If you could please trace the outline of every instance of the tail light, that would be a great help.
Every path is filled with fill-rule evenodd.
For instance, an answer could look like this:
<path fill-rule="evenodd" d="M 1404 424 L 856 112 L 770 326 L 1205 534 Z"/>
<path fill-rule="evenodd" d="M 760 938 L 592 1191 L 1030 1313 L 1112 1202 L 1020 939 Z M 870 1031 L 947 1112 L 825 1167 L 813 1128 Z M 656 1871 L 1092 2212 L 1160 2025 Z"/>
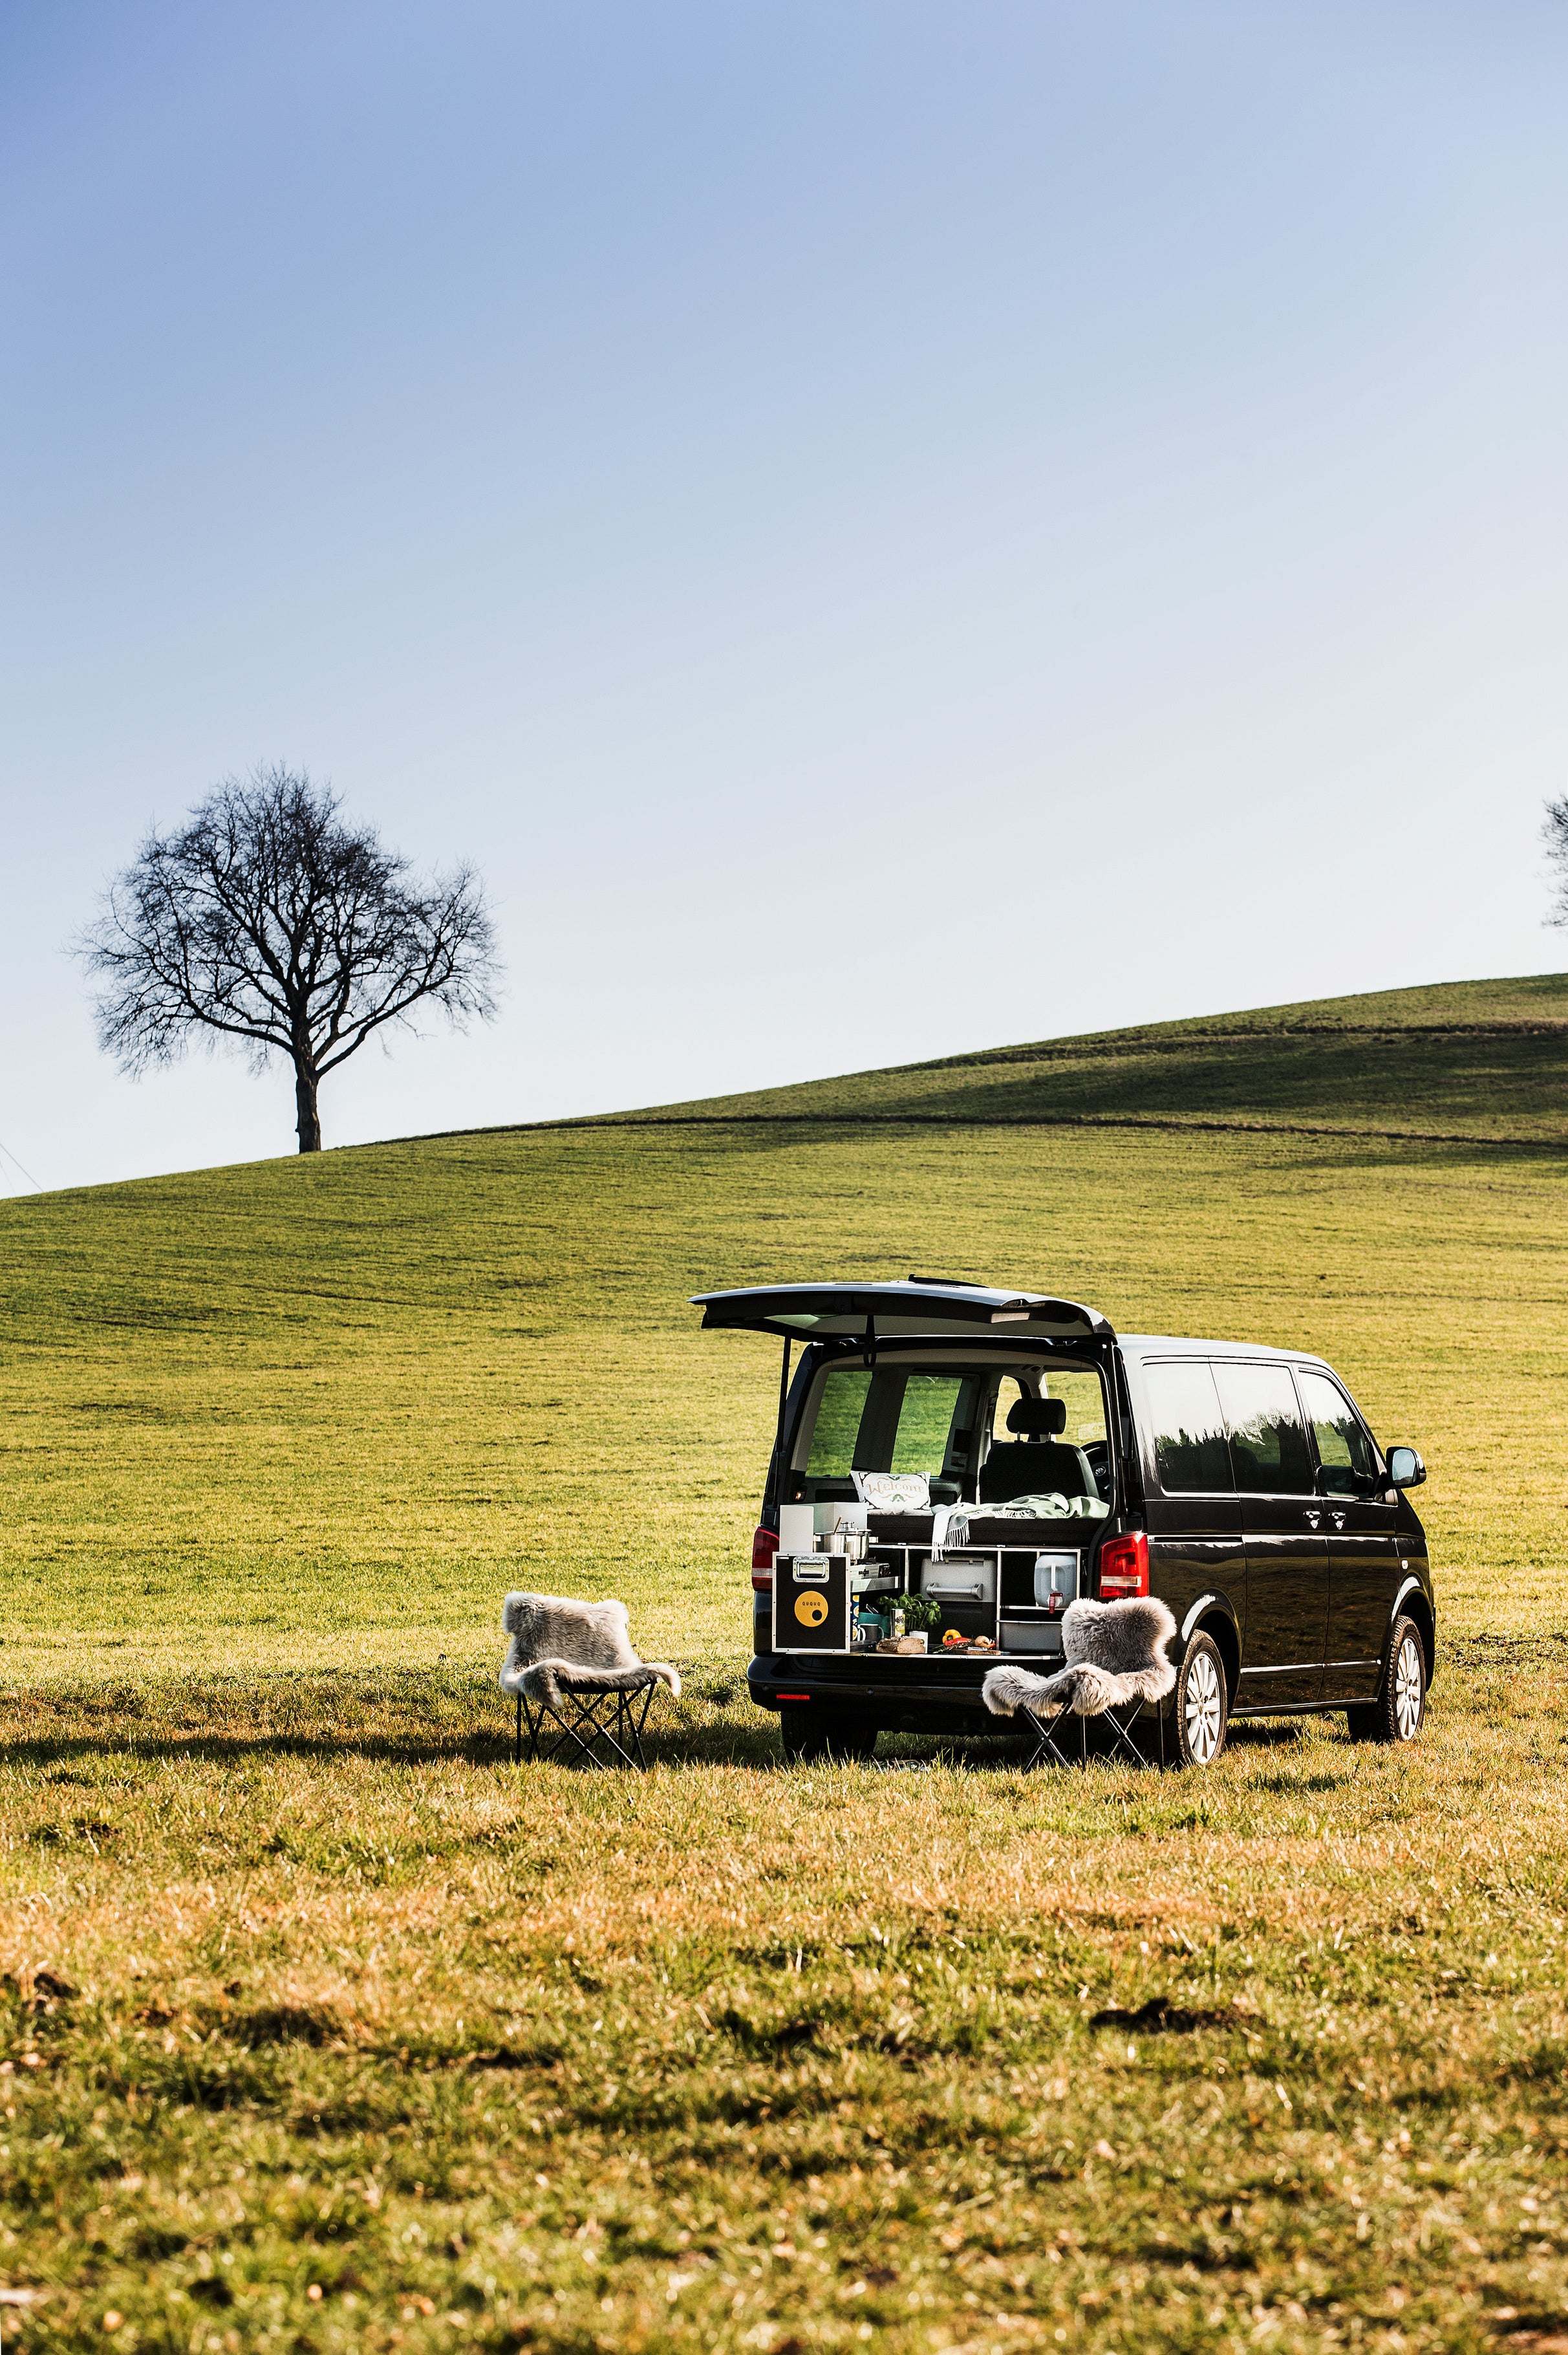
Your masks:
<path fill-rule="evenodd" d="M 1147 1533 L 1136 1530 L 1104 1543 L 1099 1557 L 1099 1593 L 1102 1601 L 1148 1595 L 1150 1589 L 1150 1558 Z"/>
<path fill-rule="evenodd" d="M 779 1533 L 765 1525 L 758 1525 L 754 1531 L 752 1553 L 752 1582 L 755 1591 L 769 1591 L 772 1585 L 773 1565 L 779 1544 Z"/>

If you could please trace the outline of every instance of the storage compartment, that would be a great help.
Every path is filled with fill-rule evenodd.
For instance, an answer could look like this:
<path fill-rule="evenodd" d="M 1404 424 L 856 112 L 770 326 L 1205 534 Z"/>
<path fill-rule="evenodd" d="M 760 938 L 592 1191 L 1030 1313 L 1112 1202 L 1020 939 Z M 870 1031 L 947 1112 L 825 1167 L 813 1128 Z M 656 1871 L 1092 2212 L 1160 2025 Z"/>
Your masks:
<path fill-rule="evenodd" d="M 1060 1624 L 1043 1618 L 1025 1620 L 1003 1618 L 1001 1629 L 1001 1647 L 1004 1652 L 1016 1653 L 1046 1654 L 1057 1658 L 1063 1656 L 1064 1641 Z"/>
<path fill-rule="evenodd" d="M 784 1653 L 874 1652 L 880 1638 L 891 1631 L 892 1606 L 902 1595 L 916 1595 L 938 1607 L 941 1619 L 928 1630 L 928 1658 L 974 1659 L 973 1639 L 986 1637 L 998 1652 L 1043 1657 L 1054 1664 L 1063 1657 L 1062 1620 L 1079 1586 L 1082 1555 L 1068 1549 L 981 1550 L 970 1544 L 933 1561 L 927 1545 L 913 1542 L 906 1521 L 900 1545 L 874 1533 L 863 1561 L 826 1553 L 780 1554 L 775 1565 L 774 1648 Z M 950 1629 L 969 1641 L 944 1652 L 942 1638 Z"/>
<path fill-rule="evenodd" d="M 1091 1538 L 1097 1533 L 1095 1524 L 1077 1518 L 1070 1520 L 1013 1518 L 989 1515 L 983 1507 L 967 1510 L 967 1541 L 969 1545 L 1002 1548 L 1032 1553 L 1039 1549 L 1058 1547 L 1078 1533 L 1086 1531 Z"/>
<path fill-rule="evenodd" d="M 943 1636 L 951 1628 L 969 1639 L 983 1636 L 995 1642 L 996 1619 L 993 1606 L 981 1603 L 956 1602 L 941 1599 L 942 1615 L 940 1625 L 930 1632 L 927 1647 L 934 1654 L 941 1655 Z"/>
<path fill-rule="evenodd" d="M 927 1555 L 920 1564 L 918 1578 L 919 1591 L 944 1604 L 995 1604 L 998 1563 L 994 1553 L 947 1552 L 939 1561 Z"/>
<path fill-rule="evenodd" d="M 1082 1553 L 1065 1549 L 1044 1550 L 1031 1548 L 1003 1554 L 1001 1601 L 1003 1613 L 1010 1615 L 1016 1611 L 1024 1616 L 1042 1610 L 1059 1619 L 1079 1592 Z"/>

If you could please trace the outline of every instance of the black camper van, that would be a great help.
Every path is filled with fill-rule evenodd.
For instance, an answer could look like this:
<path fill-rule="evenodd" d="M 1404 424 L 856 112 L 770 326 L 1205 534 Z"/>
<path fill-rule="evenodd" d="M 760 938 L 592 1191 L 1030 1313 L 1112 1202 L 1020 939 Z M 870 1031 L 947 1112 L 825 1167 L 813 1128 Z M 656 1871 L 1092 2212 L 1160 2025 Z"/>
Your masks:
<path fill-rule="evenodd" d="M 1406 1493 L 1426 1476 L 1414 1447 L 1381 1448 L 1345 1385 L 1324 1360 L 1301 1351 L 1193 1338 L 1118 1335 L 1095 1308 L 1053 1296 L 913 1275 L 906 1282 L 793 1284 L 699 1295 L 705 1329 L 768 1332 L 783 1341 L 777 1434 L 752 1552 L 755 1633 L 748 1683 L 755 1702 L 779 1714 L 785 1753 L 794 1758 L 870 1755 L 880 1730 L 997 1734 L 1011 1728 L 984 1710 L 980 1691 L 987 1668 L 1008 1657 L 1047 1671 L 1062 1658 L 1062 1618 L 1074 1598 L 1156 1594 L 1168 1604 L 1179 1626 L 1178 1682 L 1165 1710 L 1164 1753 L 1192 1765 L 1213 1763 L 1233 1717 L 1344 1710 L 1353 1737 L 1404 1742 L 1419 1731 L 1436 1657 L 1436 1611 L 1425 1536 Z"/>

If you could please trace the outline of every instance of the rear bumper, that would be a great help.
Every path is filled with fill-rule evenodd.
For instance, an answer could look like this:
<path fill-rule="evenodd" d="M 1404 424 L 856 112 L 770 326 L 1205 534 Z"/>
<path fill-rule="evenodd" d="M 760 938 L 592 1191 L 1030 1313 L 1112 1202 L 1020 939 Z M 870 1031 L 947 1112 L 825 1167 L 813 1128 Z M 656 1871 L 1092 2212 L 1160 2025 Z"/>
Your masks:
<path fill-rule="evenodd" d="M 1026 1731 L 1026 1721 L 989 1711 L 980 1697 L 984 1677 L 998 1662 L 998 1655 L 948 1660 L 919 1657 L 824 1655 L 816 1658 L 759 1653 L 750 1661 L 747 1678 L 751 1699 L 759 1708 L 777 1712 L 786 1709 L 845 1715 L 864 1730 L 1007 1738 Z M 1061 1657 L 1009 1655 L 1006 1664 L 1049 1676 L 1061 1667 Z M 1147 1705 L 1141 1714 L 1150 1718 L 1169 1717 L 1174 1701 L 1169 1697 L 1163 1704 Z"/>
<path fill-rule="evenodd" d="M 928 1657 L 836 1655 L 803 1659 L 800 1655 L 758 1654 L 749 1663 L 747 1684 L 756 1705 L 774 1712 L 786 1708 L 850 1713 L 861 1726 L 891 1731 L 1010 1734 L 1019 1731 L 1013 1720 L 988 1711 L 981 1698 L 981 1684 L 996 1656 L 937 1662 Z"/>

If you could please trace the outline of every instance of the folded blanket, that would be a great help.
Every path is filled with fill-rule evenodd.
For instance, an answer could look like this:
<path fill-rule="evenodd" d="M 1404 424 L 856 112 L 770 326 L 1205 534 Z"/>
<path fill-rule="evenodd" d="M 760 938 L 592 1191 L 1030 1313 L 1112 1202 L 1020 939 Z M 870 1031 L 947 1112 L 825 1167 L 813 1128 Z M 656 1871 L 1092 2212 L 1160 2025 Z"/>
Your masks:
<path fill-rule="evenodd" d="M 1102 1500 L 1083 1496 L 1069 1497 L 1059 1492 L 1039 1492 L 999 1503 L 978 1505 L 968 1508 L 974 1518 L 1011 1518 L 1048 1519 L 1078 1518 L 1105 1518 L 1110 1508 Z"/>

